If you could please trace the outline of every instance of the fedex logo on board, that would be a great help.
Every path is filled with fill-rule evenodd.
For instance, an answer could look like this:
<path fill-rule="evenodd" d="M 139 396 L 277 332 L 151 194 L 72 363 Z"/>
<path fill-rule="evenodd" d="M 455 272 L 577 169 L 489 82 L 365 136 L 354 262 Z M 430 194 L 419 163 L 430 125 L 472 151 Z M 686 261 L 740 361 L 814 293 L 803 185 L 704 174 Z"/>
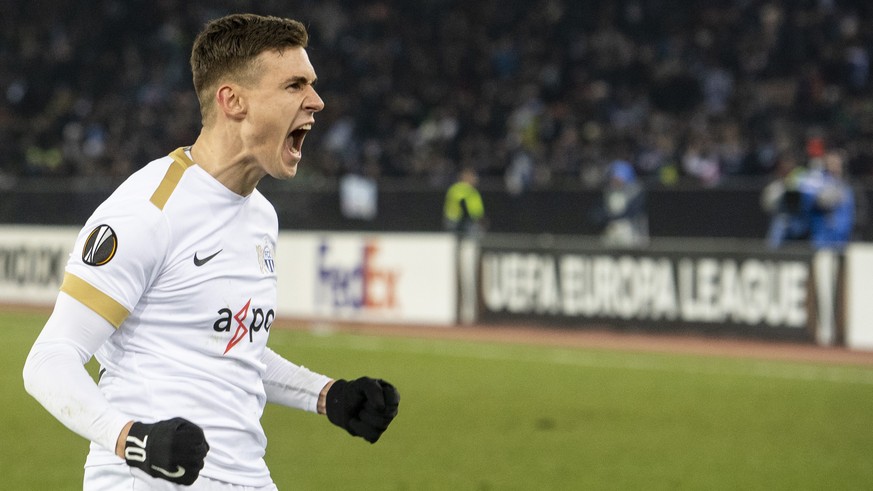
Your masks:
<path fill-rule="evenodd" d="M 322 240 L 319 246 L 317 257 L 317 273 L 315 295 L 316 306 L 327 306 L 336 309 L 373 310 L 371 309 L 390 310 L 397 308 L 396 287 L 398 282 L 399 272 L 380 263 L 380 246 L 376 240 L 367 240 L 349 245 Z"/>

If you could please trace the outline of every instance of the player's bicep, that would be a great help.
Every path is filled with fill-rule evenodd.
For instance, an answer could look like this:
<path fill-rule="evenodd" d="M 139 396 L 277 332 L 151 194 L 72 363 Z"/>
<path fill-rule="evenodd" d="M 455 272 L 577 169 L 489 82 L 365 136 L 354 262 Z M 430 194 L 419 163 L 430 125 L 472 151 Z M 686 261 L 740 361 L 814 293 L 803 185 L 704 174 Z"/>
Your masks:
<path fill-rule="evenodd" d="M 64 292 L 60 292 L 53 311 L 36 341 L 32 350 L 32 355 L 52 344 L 60 344 L 74 348 L 82 364 L 86 363 L 97 350 L 115 332 L 115 327 L 101 315 Z"/>

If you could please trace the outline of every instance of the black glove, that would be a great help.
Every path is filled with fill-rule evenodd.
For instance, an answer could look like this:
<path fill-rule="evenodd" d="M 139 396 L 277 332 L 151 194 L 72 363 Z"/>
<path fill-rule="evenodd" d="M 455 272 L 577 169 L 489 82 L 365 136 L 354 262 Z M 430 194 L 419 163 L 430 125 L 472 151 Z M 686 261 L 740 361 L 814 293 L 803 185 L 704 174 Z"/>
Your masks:
<path fill-rule="evenodd" d="M 395 387 L 384 380 L 363 377 L 350 381 L 340 379 L 335 381 L 326 395 L 326 411 L 329 421 L 346 430 L 353 436 L 359 436 L 371 443 L 375 443 L 398 413 L 399 394 Z"/>
<path fill-rule="evenodd" d="M 195 482 L 204 464 L 204 458 L 209 449 L 202 429 L 195 424 L 182 418 L 178 417 L 150 424 L 134 422 L 125 441 L 124 456 L 128 465 L 141 469 L 151 476 L 187 486 Z"/>

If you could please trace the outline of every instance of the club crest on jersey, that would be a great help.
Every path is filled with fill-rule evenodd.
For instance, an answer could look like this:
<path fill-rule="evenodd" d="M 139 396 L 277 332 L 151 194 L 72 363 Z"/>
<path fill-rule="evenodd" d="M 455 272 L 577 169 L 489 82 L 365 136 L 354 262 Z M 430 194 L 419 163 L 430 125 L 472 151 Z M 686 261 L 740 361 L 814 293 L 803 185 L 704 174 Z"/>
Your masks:
<path fill-rule="evenodd" d="M 118 239 L 113 229 L 109 225 L 102 224 L 93 229 L 89 235 L 83 248 L 82 257 L 83 262 L 92 266 L 101 266 L 109 262 L 114 256 L 117 250 L 118 244 Z"/>
<path fill-rule="evenodd" d="M 269 240 L 265 238 L 263 245 L 256 246 L 257 255 L 260 269 L 263 274 L 274 273 L 275 271 L 274 250 Z"/>

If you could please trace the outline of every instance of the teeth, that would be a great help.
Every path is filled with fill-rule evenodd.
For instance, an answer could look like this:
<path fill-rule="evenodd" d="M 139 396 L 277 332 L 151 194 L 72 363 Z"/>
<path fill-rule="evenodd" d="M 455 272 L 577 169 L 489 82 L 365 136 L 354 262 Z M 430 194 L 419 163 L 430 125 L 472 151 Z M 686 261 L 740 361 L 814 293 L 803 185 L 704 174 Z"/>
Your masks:
<path fill-rule="evenodd" d="M 312 129 L 312 124 L 310 123 L 311 124 L 306 124 L 300 127 L 299 129 L 302 130 L 307 130 L 307 131 Z"/>

